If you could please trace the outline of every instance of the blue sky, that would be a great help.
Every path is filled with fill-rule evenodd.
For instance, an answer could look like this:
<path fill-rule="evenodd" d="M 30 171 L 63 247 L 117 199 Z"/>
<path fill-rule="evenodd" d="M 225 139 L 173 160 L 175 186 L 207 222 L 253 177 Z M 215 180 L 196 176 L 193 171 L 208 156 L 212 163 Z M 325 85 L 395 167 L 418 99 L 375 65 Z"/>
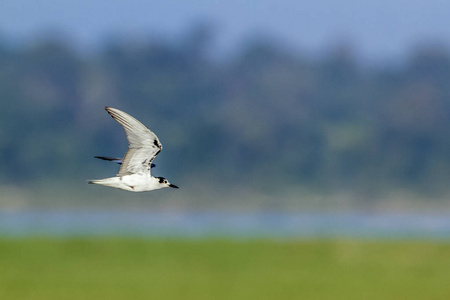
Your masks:
<path fill-rule="evenodd" d="M 213 23 L 218 33 L 217 50 L 225 53 L 255 33 L 274 37 L 280 41 L 311 53 L 321 52 L 342 41 L 350 43 L 363 56 L 374 60 L 393 59 L 402 57 L 410 47 L 425 42 L 435 42 L 450 45 L 450 0 L 380 0 L 376 1 L 328 0 L 305 1 L 281 0 L 239 1 L 196 0 L 188 1 L 177 0 L 155 1 L 133 0 L 2 0 L 0 4 L 0 36 L 15 42 L 32 40 L 46 32 L 58 32 L 66 35 L 82 48 L 90 48 L 100 43 L 112 34 L 131 35 L 161 35 L 175 38 L 183 33 L 195 22 L 207 21 Z"/>

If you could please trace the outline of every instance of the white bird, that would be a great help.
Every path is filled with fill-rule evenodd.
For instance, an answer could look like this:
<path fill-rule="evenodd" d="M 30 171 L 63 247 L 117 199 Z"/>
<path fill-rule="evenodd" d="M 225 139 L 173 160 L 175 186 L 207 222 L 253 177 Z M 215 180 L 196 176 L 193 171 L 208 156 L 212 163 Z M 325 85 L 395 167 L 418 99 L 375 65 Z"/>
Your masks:
<path fill-rule="evenodd" d="M 105 107 L 105 109 L 124 129 L 129 143 L 129 147 L 123 159 L 120 170 L 116 177 L 88 181 L 89 184 L 97 184 L 129 191 L 138 192 L 149 191 L 167 187 L 178 188 L 163 177 L 153 177 L 150 172 L 154 158 L 161 152 L 162 146 L 157 136 L 140 122 L 128 114 L 115 108 Z"/>

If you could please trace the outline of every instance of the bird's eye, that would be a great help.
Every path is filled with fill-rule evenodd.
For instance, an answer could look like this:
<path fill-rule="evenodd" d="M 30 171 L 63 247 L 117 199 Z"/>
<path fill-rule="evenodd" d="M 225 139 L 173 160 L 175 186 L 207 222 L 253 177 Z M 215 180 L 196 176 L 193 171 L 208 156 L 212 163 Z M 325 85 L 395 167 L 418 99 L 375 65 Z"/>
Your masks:
<path fill-rule="evenodd" d="M 167 179 L 166 181 L 165 179 L 164 183 L 168 183 Z"/>

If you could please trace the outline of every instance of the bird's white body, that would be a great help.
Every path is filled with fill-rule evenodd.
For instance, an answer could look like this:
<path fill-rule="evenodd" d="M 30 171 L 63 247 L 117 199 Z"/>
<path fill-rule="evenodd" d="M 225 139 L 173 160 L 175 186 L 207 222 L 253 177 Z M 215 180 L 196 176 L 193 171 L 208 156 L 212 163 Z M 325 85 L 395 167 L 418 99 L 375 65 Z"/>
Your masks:
<path fill-rule="evenodd" d="M 116 177 L 112 177 L 103 179 L 89 181 L 90 184 L 97 184 L 129 191 L 136 192 L 150 191 L 167 187 L 179 188 L 171 184 L 164 177 L 153 177 L 150 172 L 153 159 L 162 150 L 162 146 L 156 135 L 137 120 L 131 116 L 117 109 L 105 107 L 108 113 L 118 122 L 123 126 L 129 143 L 129 148 L 123 159 L 120 170 Z"/>
<path fill-rule="evenodd" d="M 153 190 L 160 189 L 165 187 L 160 184 L 158 179 L 152 176 L 144 174 L 134 174 L 130 175 L 127 175 L 119 177 L 112 177 L 103 179 L 95 180 L 91 180 L 90 183 L 102 185 L 120 189 L 128 191 L 136 192 L 140 192 Z"/>

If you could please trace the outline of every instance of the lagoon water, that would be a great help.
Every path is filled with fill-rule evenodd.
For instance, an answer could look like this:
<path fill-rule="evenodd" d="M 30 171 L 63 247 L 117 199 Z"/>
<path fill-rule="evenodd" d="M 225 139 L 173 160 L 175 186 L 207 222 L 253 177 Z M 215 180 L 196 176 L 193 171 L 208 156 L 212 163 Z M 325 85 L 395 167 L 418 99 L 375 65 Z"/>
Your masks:
<path fill-rule="evenodd" d="M 450 214 L 441 213 L 429 214 L 376 214 L 361 212 L 341 213 L 295 212 L 204 212 L 173 212 L 161 211 L 157 212 L 117 211 L 53 211 L 31 210 L 29 211 L 6 211 L 0 212 L 0 235 L 7 236 L 142 236 L 151 237 L 182 237 L 191 238 L 214 237 L 251 238 L 300 238 L 323 237 L 356 237 L 379 238 L 450 238 Z"/>

